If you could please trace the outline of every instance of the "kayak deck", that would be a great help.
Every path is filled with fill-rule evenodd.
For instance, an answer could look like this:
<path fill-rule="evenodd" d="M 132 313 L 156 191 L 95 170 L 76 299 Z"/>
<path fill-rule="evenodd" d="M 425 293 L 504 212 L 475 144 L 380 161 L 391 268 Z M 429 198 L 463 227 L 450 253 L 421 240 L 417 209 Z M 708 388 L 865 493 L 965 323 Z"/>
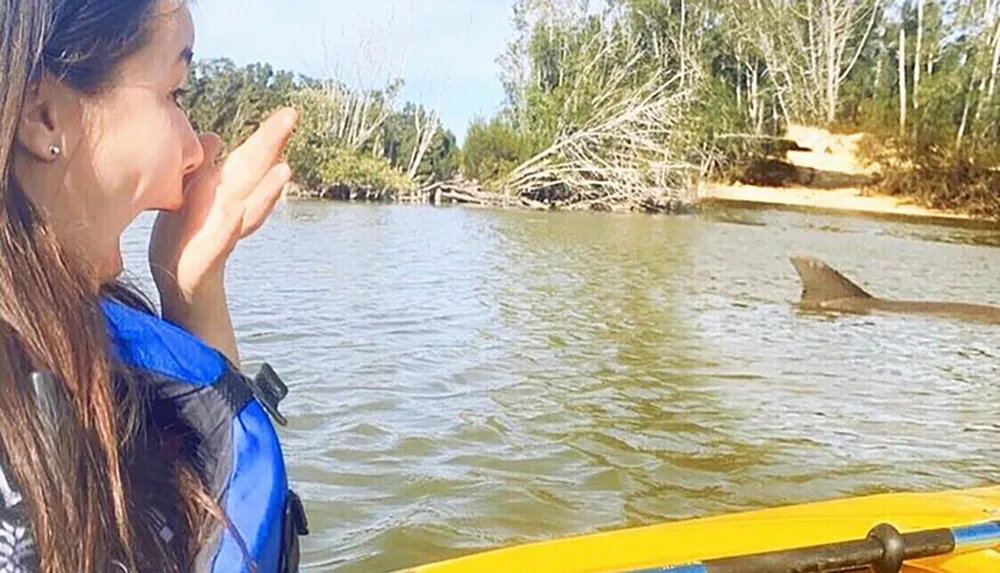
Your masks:
<path fill-rule="evenodd" d="M 410 569 L 408 573 L 466 573 L 479 572 L 502 573 L 627 573 L 722 558 L 862 539 L 879 523 L 891 524 L 903 533 L 919 530 L 954 527 L 1000 519 L 1000 486 L 984 488 L 949 492 L 887 494 L 827 501 L 711 517 L 581 536 L 504 548 Z M 904 573 L 1000 573 L 1000 552 L 992 548 L 966 553 L 933 557 L 907 563 L 903 569 Z"/>

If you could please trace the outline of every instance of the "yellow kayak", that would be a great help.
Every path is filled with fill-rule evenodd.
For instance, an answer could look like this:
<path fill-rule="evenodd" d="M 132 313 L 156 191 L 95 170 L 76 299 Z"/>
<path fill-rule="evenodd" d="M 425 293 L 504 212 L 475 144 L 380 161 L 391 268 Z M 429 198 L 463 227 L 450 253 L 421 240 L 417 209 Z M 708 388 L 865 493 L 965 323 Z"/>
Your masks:
<path fill-rule="evenodd" d="M 874 543 L 865 540 L 877 525 L 889 524 L 907 539 L 907 551 L 915 546 L 908 538 L 921 539 L 927 529 L 942 532 L 956 539 L 952 547 L 907 562 L 900 570 L 906 573 L 1000 573 L 1000 485 L 987 488 L 948 492 L 887 494 L 812 503 L 588 535 L 493 550 L 448 561 L 414 568 L 407 573 L 629 573 L 636 572 L 695 573 L 721 571 L 779 571 L 775 569 L 755 569 L 731 558 L 849 542 Z M 718 558 L 730 561 L 729 565 L 712 565 Z M 879 554 L 892 552 L 880 544 Z"/>

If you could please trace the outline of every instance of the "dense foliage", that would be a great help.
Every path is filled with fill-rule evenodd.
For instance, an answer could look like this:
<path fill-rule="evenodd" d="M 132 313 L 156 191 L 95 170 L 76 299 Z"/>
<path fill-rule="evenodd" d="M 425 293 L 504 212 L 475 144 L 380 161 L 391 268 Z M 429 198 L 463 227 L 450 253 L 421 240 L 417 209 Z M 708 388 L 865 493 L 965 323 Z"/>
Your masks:
<path fill-rule="evenodd" d="M 365 93 L 337 83 L 303 78 L 259 64 L 239 68 L 226 60 L 202 62 L 193 70 L 188 105 L 198 126 L 219 132 L 229 144 L 246 134 L 266 111 L 292 101 L 303 111 L 303 122 L 289 155 L 302 185 L 316 189 L 347 185 L 375 189 L 401 189 L 449 179 L 459 173 L 490 188 L 550 203 L 590 205 L 631 200 L 651 189 L 674 197 L 695 181 L 772 151 L 789 122 L 871 133 L 884 145 L 871 148 L 870 159 L 884 166 L 884 189 L 902 193 L 924 181 L 935 181 L 933 188 L 913 191 L 934 204 L 962 204 L 960 195 L 943 201 L 935 193 L 957 193 L 975 173 L 977 188 L 993 194 L 996 179 L 991 168 L 1000 158 L 1000 105 L 996 87 L 1000 58 L 1000 0 L 604 0 L 514 0 L 515 35 L 497 62 L 507 101 L 495 117 L 476 119 L 469 128 L 462 150 L 433 112 L 412 104 L 396 105 L 399 83 Z M 962 184 L 942 184 L 954 175 Z"/>
<path fill-rule="evenodd" d="M 362 92 L 332 81 L 322 81 L 272 69 L 269 65 L 255 64 L 239 67 L 229 60 L 202 60 L 193 67 L 184 101 L 192 121 L 199 130 L 216 132 L 222 137 L 226 151 L 243 140 L 268 113 L 283 105 L 293 104 L 300 112 L 300 122 L 288 151 L 288 160 L 295 171 L 298 184 L 317 193 L 344 186 L 362 189 L 374 197 L 380 197 L 433 180 L 449 179 L 457 172 L 460 152 L 454 135 L 443 128 L 433 113 L 411 103 L 400 106 L 395 102 L 401 85 L 397 83 L 378 91 Z"/>

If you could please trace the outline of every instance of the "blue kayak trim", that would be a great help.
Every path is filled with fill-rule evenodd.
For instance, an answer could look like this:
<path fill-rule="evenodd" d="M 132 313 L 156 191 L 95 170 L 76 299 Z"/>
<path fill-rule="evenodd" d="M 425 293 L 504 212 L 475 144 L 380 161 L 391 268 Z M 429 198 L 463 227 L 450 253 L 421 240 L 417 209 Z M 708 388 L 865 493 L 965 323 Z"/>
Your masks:
<path fill-rule="evenodd" d="M 1000 521 L 990 521 L 971 525 L 951 528 L 950 530 L 955 542 L 952 553 L 963 553 L 1000 547 Z M 626 573 L 708 573 L 708 566 L 704 563 L 692 563 L 688 564 L 630 571 Z"/>
<path fill-rule="evenodd" d="M 1000 545 L 1000 522 L 996 521 L 992 521 L 973 525 L 954 528 L 951 530 L 955 540 L 955 551 L 965 552 L 974 550 L 991 548 Z"/>
<path fill-rule="evenodd" d="M 646 569 L 629 572 L 630 573 L 707 573 L 707 566 L 701 563 L 695 563 L 693 564 L 689 564 L 660 568 Z"/>

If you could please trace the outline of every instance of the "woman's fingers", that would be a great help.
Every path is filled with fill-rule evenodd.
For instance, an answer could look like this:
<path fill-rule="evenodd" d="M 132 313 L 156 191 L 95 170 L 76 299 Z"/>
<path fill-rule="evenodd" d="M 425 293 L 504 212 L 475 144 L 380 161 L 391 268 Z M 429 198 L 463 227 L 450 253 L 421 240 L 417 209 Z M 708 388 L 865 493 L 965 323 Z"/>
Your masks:
<path fill-rule="evenodd" d="M 234 204 L 216 209 L 206 223 L 206 228 L 211 229 L 211 233 L 197 233 L 186 246 L 178 264 L 178 274 L 189 279 L 188 282 L 197 283 L 197 279 L 215 272 L 225 261 L 240 239 L 240 233 L 245 211 L 244 205 Z"/>
<path fill-rule="evenodd" d="M 256 231 L 261 225 L 273 209 L 280 196 L 285 184 L 290 181 L 292 174 L 290 167 L 284 163 L 280 163 L 272 168 L 263 178 L 254 191 L 245 202 L 245 210 L 243 228 L 241 234 L 244 237 Z"/>
<path fill-rule="evenodd" d="M 293 108 L 284 108 L 271 116 L 241 145 L 231 153 L 222 168 L 223 179 L 227 185 L 232 184 L 234 190 L 239 189 L 248 195 L 280 158 L 297 121 L 297 111 Z"/>

